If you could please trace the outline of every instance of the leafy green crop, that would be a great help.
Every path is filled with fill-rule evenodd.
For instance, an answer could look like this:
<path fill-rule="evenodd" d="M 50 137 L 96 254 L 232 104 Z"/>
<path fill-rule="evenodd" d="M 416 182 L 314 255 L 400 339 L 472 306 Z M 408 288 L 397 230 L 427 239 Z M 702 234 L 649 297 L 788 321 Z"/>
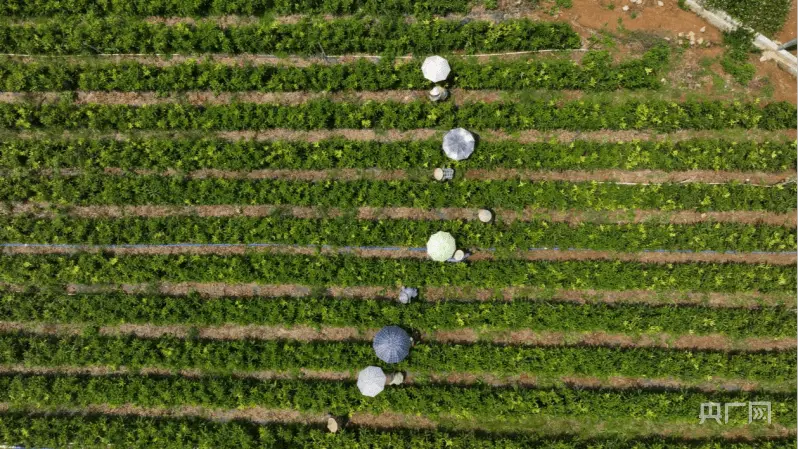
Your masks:
<path fill-rule="evenodd" d="M 314 296 L 299 298 L 202 298 L 195 294 L 182 297 L 155 295 L 133 295 L 117 293 L 66 295 L 62 293 L 6 293 L 0 297 L 0 313 L 6 321 L 112 325 L 130 323 L 165 325 L 175 324 L 205 326 L 232 323 L 240 325 L 312 326 L 357 327 L 361 329 L 373 329 L 396 323 L 426 333 L 467 328 L 489 331 L 532 329 L 543 331 L 600 331 L 613 333 L 638 334 L 661 332 L 672 334 L 721 334 L 736 338 L 755 336 L 788 337 L 796 333 L 795 314 L 787 308 L 779 307 L 758 309 L 666 306 L 593 304 L 579 304 L 541 300 L 474 302 L 449 301 L 429 302 L 418 299 L 405 306 L 395 301 Z"/>
<path fill-rule="evenodd" d="M 96 91 L 147 91 L 168 92 L 198 90 L 211 90 L 219 92 L 259 91 L 264 92 L 418 89 L 430 86 L 420 70 L 421 60 L 397 63 L 385 57 L 378 64 L 361 58 L 352 63 L 326 64 L 313 64 L 307 67 L 265 64 L 240 66 L 210 62 L 189 61 L 167 66 L 150 65 L 134 62 L 114 62 L 94 61 L 82 64 L 42 61 L 21 63 L 13 59 L 5 60 L 0 67 L 0 88 L 9 91 L 58 91 L 73 90 Z M 642 58 L 625 60 L 614 65 L 608 52 L 587 52 L 579 65 L 572 58 L 520 59 L 495 59 L 489 62 L 454 56 L 448 58 L 453 74 L 445 85 L 467 89 L 495 89 L 510 90 L 533 89 L 572 89 L 598 91 L 620 89 L 661 88 L 660 72 L 669 59 L 669 47 L 656 47 L 643 54 Z"/>
<path fill-rule="evenodd" d="M 771 103 L 763 107 L 753 103 L 734 103 L 695 101 L 679 103 L 657 100 L 628 100 L 621 102 L 576 100 L 559 104 L 552 100 L 507 101 L 468 103 L 457 106 L 450 102 L 434 103 L 427 101 L 350 103 L 319 99 L 295 105 L 237 103 L 222 105 L 193 106 L 186 104 L 162 104 L 142 106 L 61 103 L 55 104 L 0 104 L 0 128 L 21 129 L 50 127 L 56 129 L 132 130 L 137 129 L 166 130 L 250 130 L 284 128 L 309 130 L 345 128 L 358 129 L 395 129 L 438 128 L 449 129 L 459 126 L 470 129 L 541 130 L 566 129 L 574 130 L 627 129 L 651 129 L 662 131 L 681 129 L 788 129 L 797 127 L 796 106 L 785 102 Z"/>
<path fill-rule="evenodd" d="M 509 419 L 513 416 L 539 415 L 545 417 L 609 419 L 624 417 L 629 419 L 691 421 L 703 402 L 745 402 L 752 400 L 772 402 L 773 423 L 790 424 L 797 410 L 792 393 L 726 392 L 707 393 L 682 391 L 677 394 L 648 390 L 619 391 L 581 390 L 566 388 L 541 389 L 529 388 L 505 388 L 482 385 L 465 386 L 417 383 L 387 388 L 375 398 L 363 396 L 353 382 L 331 382 L 307 380 L 273 380 L 266 382 L 258 379 L 221 376 L 195 378 L 175 376 L 119 375 L 107 376 L 80 376 L 0 375 L 0 400 L 15 405 L 42 408 L 86 406 L 94 404 L 108 404 L 116 407 L 129 404 L 146 407 L 200 406 L 225 409 L 243 409 L 256 407 L 332 413 L 339 416 L 358 411 L 377 413 L 390 412 L 436 417 L 442 415 L 501 418 Z"/>
<path fill-rule="evenodd" d="M 547 438 L 521 433 L 493 433 L 454 431 L 439 427 L 434 431 L 419 429 L 374 429 L 366 427 L 346 426 L 334 435 L 315 426 L 282 423 L 269 425 L 237 420 L 221 422 L 189 417 L 160 418 L 131 416 L 46 414 L 11 412 L 0 415 L 0 439 L 9 443 L 29 447 L 65 447 L 71 444 L 77 447 L 93 449 L 107 449 L 108 445 L 133 449 L 150 449 L 155 446 L 166 449 L 281 447 L 360 449 L 367 447 L 386 447 L 439 448 L 448 446 L 467 449 L 523 449 L 533 447 L 543 449 L 591 449 L 599 445 L 621 449 L 716 449 L 721 446 L 730 449 L 789 449 L 795 446 L 791 438 L 733 442 L 725 440 L 658 438 L 654 441 L 643 439 L 630 439 L 618 440 L 604 437 L 586 440 L 574 437 Z"/>
<path fill-rule="evenodd" d="M 743 379 L 771 382 L 793 381 L 796 375 L 795 363 L 796 351 L 756 352 L 693 351 L 655 348 L 565 347 L 528 347 L 486 344 L 454 344 L 416 343 L 406 361 L 386 367 L 390 372 L 411 370 L 418 377 L 441 372 L 491 373 L 498 375 L 517 375 L 522 373 L 542 379 L 559 379 L 563 376 L 593 376 L 604 379 L 616 376 L 667 378 L 706 382 L 715 379 Z M 30 366 L 125 366 L 130 368 L 155 367 L 178 369 L 196 368 L 211 373 L 251 372 L 265 370 L 293 371 L 301 369 L 350 371 L 371 365 L 383 366 L 374 354 L 371 342 L 301 342 L 285 340 L 209 340 L 162 338 L 111 337 L 96 335 L 58 337 L 0 333 L 0 362 L 7 364 L 24 364 Z"/>
<path fill-rule="evenodd" d="M 21 172 L 0 178 L 0 199 L 7 201 L 33 201 L 83 205 L 100 204 L 171 204 L 176 205 L 201 204 L 265 204 L 305 206 L 326 206 L 348 208 L 364 206 L 457 207 L 473 207 L 477 205 L 520 210 L 524 208 L 602 210 L 657 209 L 666 211 L 685 210 L 717 211 L 750 210 L 785 212 L 796 210 L 796 183 L 773 186 L 755 186 L 735 183 L 718 185 L 694 183 L 674 183 L 643 185 L 627 185 L 611 183 L 545 181 L 455 181 L 440 183 L 428 178 L 420 180 L 382 181 L 367 180 L 310 182 L 261 179 L 192 178 L 180 176 L 143 175 L 129 174 L 124 176 L 90 173 L 72 176 L 48 176 Z"/>
<path fill-rule="evenodd" d="M 371 259 L 348 254 L 326 256 L 288 255 L 261 253 L 234 256 L 194 255 L 143 256 L 139 255 L 114 256 L 110 254 L 76 253 L 69 255 L 0 255 L 0 281 L 30 285 L 121 283 L 148 283 L 162 281 L 228 282 L 233 283 L 255 282 L 267 284 L 297 283 L 315 286 L 350 286 L 365 285 L 388 286 L 476 286 L 483 288 L 522 286 L 549 288 L 625 290 L 636 289 L 694 291 L 794 291 L 797 281 L 795 267 L 763 264 L 697 263 L 663 264 L 611 261 L 525 261 L 514 259 L 488 260 L 457 264 L 445 264 L 419 259 Z"/>
<path fill-rule="evenodd" d="M 452 161 L 441 151 L 441 139 L 387 142 L 347 140 L 340 138 L 326 139 L 318 142 L 282 141 L 229 140 L 188 136 L 171 138 L 160 137 L 134 137 L 124 141 L 108 138 L 0 138 L 0 165 L 4 168 L 79 168 L 174 169 L 188 171 L 210 168 L 234 170 L 364 168 L 398 169 L 429 168 L 444 165 L 464 169 L 491 168 L 513 168 L 534 170 L 645 169 L 672 171 L 686 170 L 769 171 L 796 170 L 795 140 L 758 141 L 715 139 L 690 139 L 682 141 L 651 141 L 609 142 L 589 141 L 521 143 L 514 141 L 481 140 L 477 150 L 465 161 Z"/>
<path fill-rule="evenodd" d="M 306 17 L 295 23 L 277 23 L 266 20 L 256 24 L 224 27 L 212 21 L 200 21 L 195 24 L 178 24 L 173 26 L 120 16 L 100 18 L 89 16 L 70 16 L 47 19 L 24 25 L 9 23 L 0 24 L 0 53 L 55 54 L 139 53 L 175 54 L 230 53 L 287 53 L 305 55 L 361 53 L 404 54 L 421 52 L 425 54 L 462 50 L 468 53 L 505 51 L 580 48 L 580 38 L 567 23 L 559 22 L 539 22 L 526 19 L 511 19 L 499 22 L 436 19 L 407 22 L 404 17 L 360 18 L 341 18 L 330 20 Z"/>
<path fill-rule="evenodd" d="M 183 216 L 158 218 L 142 218 L 94 219 L 63 217 L 54 218 L 38 218 L 30 216 L 0 216 L 0 242 L 32 243 L 129 244 L 213 243 L 249 244 L 254 243 L 312 244 L 342 246 L 391 246 L 424 247 L 429 236 L 441 229 L 457 236 L 459 245 L 470 248 L 525 249 L 546 247 L 567 249 L 574 248 L 632 252 L 646 250 L 783 251 L 796 250 L 796 230 L 780 226 L 750 225 L 731 223 L 705 223 L 689 225 L 669 224 L 631 224 L 551 223 L 543 220 L 526 222 L 497 222 L 489 226 L 474 221 L 358 220 L 353 218 L 303 219 L 275 215 L 270 217 L 236 217 L 224 218 Z"/>

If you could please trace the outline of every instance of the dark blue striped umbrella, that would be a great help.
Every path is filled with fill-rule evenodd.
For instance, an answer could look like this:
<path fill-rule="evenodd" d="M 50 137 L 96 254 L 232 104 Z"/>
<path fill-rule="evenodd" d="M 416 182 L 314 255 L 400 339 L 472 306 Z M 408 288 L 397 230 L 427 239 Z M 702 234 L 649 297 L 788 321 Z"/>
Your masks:
<path fill-rule="evenodd" d="M 373 342 L 373 347 L 378 358 L 387 363 L 398 363 L 405 359 L 409 353 L 411 345 L 411 339 L 407 332 L 401 328 L 396 326 L 386 326 L 376 333 Z"/>

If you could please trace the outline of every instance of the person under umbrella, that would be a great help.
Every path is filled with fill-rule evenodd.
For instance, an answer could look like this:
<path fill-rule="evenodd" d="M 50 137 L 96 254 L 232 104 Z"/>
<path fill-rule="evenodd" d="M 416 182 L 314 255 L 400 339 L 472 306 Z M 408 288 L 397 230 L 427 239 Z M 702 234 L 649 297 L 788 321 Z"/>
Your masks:
<path fill-rule="evenodd" d="M 433 83 L 437 83 L 446 80 L 451 71 L 448 61 L 442 57 L 436 55 L 428 57 L 425 59 L 422 65 L 422 72 L 425 78 Z"/>
<path fill-rule="evenodd" d="M 427 245 L 427 253 L 432 260 L 440 262 L 445 262 L 453 256 L 456 250 L 456 243 L 454 237 L 448 232 L 439 231 L 431 236 L 428 240 Z"/>
<path fill-rule="evenodd" d="M 376 333 L 373 342 L 374 351 L 378 358 L 387 363 L 398 363 L 405 359 L 408 355 L 413 341 L 406 331 L 397 326 L 386 326 Z"/>
<path fill-rule="evenodd" d="M 384 390 L 387 381 L 387 377 L 381 368 L 373 366 L 369 366 L 359 372 L 357 383 L 358 388 L 364 396 L 375 397 Z"/>
<path fill-rule="evenodd" d="M 448 158 L 459 161 L 466 159 L 473 153 L 475 146 L 476 140 L 470 132 L 462 128 L 456 128 L 446 133 L 443 140 L 443 150 Z"/>

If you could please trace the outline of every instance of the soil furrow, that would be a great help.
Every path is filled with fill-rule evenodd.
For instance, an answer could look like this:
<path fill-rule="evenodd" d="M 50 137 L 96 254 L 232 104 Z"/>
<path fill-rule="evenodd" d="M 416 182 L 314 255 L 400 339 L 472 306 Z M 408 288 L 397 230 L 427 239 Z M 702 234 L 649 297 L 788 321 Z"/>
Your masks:
<path fill-rule="evenodd" d="M 666 172 L 659 170 L 642 170 L 636 171 L 614 170 L 567 170 L 559 171 L 494 168 L 492 169 L 465 169 L 462 175 L 465 180 L 479 181 L 526 180 L 534 182 L 578 182 L 607 183 L 627 185 L 653 185 L 667 183 L 695 183 L 719 185 L 735 182 L 753 186 L 768 187 L 796 181 L 795 171 L 769 172 L 744 172 L 696 170 Z M 162 171 L 147 169 L 126 170 L 114 167 L 104 168 L 104 174 L 121 176 L 131 173 L 143 176 L 157 175 L 162 176 L 183 176 L 190 179 L 220 178 L 225 179 L 274 179 L 317 182 L 327 180 L 348 181 L 365 180 L 388 181 L 405 181 L 425 176 L 432 180 L 432 169 L 395 170 L 372 168 L 339 168 L 319 170 L 284 169 L 236 170 L 206 169 L 184 172 L 173 170 Z M 52 176 L 56 172 L 61 176 L 80 176 L 85 170 L 68 168 L 55 170 L 49 169 L 38 170 L 39 174 Z"/>
<path fill-rule="evenodd" d="M 441 372 L 417 373 L 405 371 L 404 384 L 408 385 L 423 384 L 434 384 L 468 386 L 478 384 L 485 384 L 496 387 L 548 388 L 562 386 L 578 389 L 649 390 L 683 391 L 687 389 L 704 392 L 754 391 L 783 393 L 794 391 L 795 387 L 792 383 L 764 383 L 742 379 L 715 379 L 711 382 L 691 382 L 668 378 L 640 378 L 615 376 L 604 379 L 593 377 L 565 376 L 559 378 L 545 379 L 525 374 L 514 376 L 498 376 L 486 373 L 454 372 L 445 373 Z M 85 367 L 69 366 L 31 366 L 19 364 L 0 365 L 0 374 L 47 375 L 83 375 L 96 377 L 134 374 L 160 376 L 180 376 L 188 378 L 201 378 L 207 376 L 215 376 L 215 372 L 196 369 L 178 370 L 150 367 L 132 369 L 125 367 L 89 366 Z M 345 371 L 323 371 L 304 369 L 297 371 L 276 371 L 234 372 L 229 375 L 238 378 L 249 378 L 263 380 L 288 380 L 295 379 L 340 382 L 352 382 L 357 380 L 357 370 Z"/>
<path fill-rule="evenodd" d="M 595 303 L 618 304 L 643 304 L 651 306 L 693 306 L 758 309 L 764 307 L 795 307 L 794 293 L 757 293 L 751 292 L 735 293 L 656 292 L 644 290 L 615 291 L 579 290 L 547 290 L 531 287 L 510 287 L 502 289 L 491 289 L 452 287 L 428 287 L 419 289 L 421 301 L 550 301 L 582 304 Z M 309 286 L 294 284 L 238 284 L 185 282 L 181 283 L 99 285 L 70 284 L 64 289 L 67 294 L 117 292 L 132 294 L 144 294 L 151 293 L 175 296 L 185 296 L 194 292 L 205 298 L 228 297 L 252 298 L 275 297 L 285 297 L 300 298 L 312 295 L 314 291 L 332 298 L 371 299 L 396 301 L 399 289 L 373 286 L 345 287 L 331 286 L 320 292 Z M 7 284 L 2 287 L 11 291 L 24 291 L 23 287 Z"/>
<path fill-rule="evenodd" d="M 316 92 L 306 91 L 284 92 L 260 92 L 252 91 L 215 93 L 211 91 L 190 91 L 167 95 L 156 92 L 128 92 L 78 91 L 72 92 L 74 103 L 80 105 L 92 104 L 138 106 L 178 103 L 195 106 L 212 105 L 226 105 L 237 103 L 296 105 L 323 99 L 336 102 L 361 103 L 370 101 L 383 102 L 409 103 L 419 101 L 428 101 L 428 90 L 419 90 L 345 91 L 333 92 Z M 592 98 L 598 98 L 616 103 L 630 100 L 647 100 L 682 101 L 686 99 L 685 94 L 680 92 L 644 90 L 620 90 L 604 93 L 599 97 L 592 93 L 581 90 L 531 90 L 524 90 L 525 94 L 535 97 L 552 97 L 559 101 L 588 100 Z M 515 90 L 477 90 L 454 88 L 450 90 L 450 101 L 457 105 L 473 103 L 514 102 L 524 101 L 525 96 L 519 96 Z M 63 94 L 58 92 L 0 92 L 0 103 L 55 103 L 63 101 Z"/>
<path fill-rule="evenodd" d="M 692 335 L 673 335 L 662 333 L 638 335 L 611 334 L 600 331 L 580 332 L 556 332 L 527 330 L 511 331 L 491 331 L 479 332 L 470 328 L 453 331 L 438 331 L 421 334 L 421 340 L 446 344 L 473 344 L 479 342 L 487 342 L 499 345 L 547 347 L 573 346 L 588 347 L 637 348 L 660 348 L 714 351 L 739 351 L 743 352 L 786 351 L 797 348 L 795 338 L 774 338 L 754 337 L 735 340 L 720 334 L 700 336 Z M 100 335 L 117 336 L 132 335 L 141 338 L 157 338 L 168 336 L 187 339 L 196 328 L 199 338 L 213 340 L 277 340 L 351 342 L 356 341 L 367 342 L 372 340 L 378 329 L 360 329 L 353 327 L 322 327 L 296 326 L 292 327 L 245 325 L 200 326 L 135 324 L 123 324 L 100 327 Z M 21 322 L 0 322 L 0 332 L 21 332 L 50 335 L 79 335 L 83 329 L 82 324 L 45 324 Z"/>
<path fill-rule="evenodd" d="M 407 259 L 427 259 L 427 253 L 421 248 L 399 248 L 339 247 L 310 245 L 262 244 L 255 245 L 237 244 L 221 244 L 217 245 L 203 244 L 147 245 L 63 245 L 7 244 L 2 249 L 2 254 L 70 254 L 82 252 L 93 253 L 110 253 L 118 255 L 242 255 L 254 252 L 264 252 L 278 254 L 305 255 L 328 254 L 350 254 L 366 258 Z M 796 263 L 797 253 L 749 253 L 689 252 L 649 252 L 627 253 L 613 251 L 541 249 L 522 251 L 499 255 L 493 252 L 468 249 L 473 253 L 468 257 L 469 261 L 499 260 L 503 258 L 521 259 L 531 261 L 574 261 L 597 260 L 666 264 L 677 263 L 736 263 L 753 264 L 792 265 Z"/>
<path fill-rule="evenodd" d="M 62 206 L 44 203 L 11 203 L 4 209 L 0 208 L 0 214 L 30 214 L 44 218 L 65 215 L 86 218 L 148 217 L 153 218 L 178 216 L 225 217 L 245 216 L 250 217 L 268 217 L 276 214 L 298 218 L 317 218 L 340 217 L 347 213 L 344 209 L 279 205 L 259 205 L 255 206 L 239 205 L 187 206 L 152 205 L 142 206 Z M 507 209 L 494 209 L 495 218 L 504 222 L 542 220 L 554 222 L 577 224 L 584 222 L 622 224 L 637 223 L 693 224 L 711 222 L 776 225 L 794 227 L 798 218 L 795 214 L 782 214 L 758 211 L 706 212 L 683 211 L 665 212 L 657 210 L 641 210 L 598 212 L 588 211 L 561 211 L 529 208 L 521 212 Z M 385 208 L 362 207 L 355 209 L 357 218 L 364 220 L 390 219 L 403 220 L 478 220 L 478 209 L 455 208 L 425 209 L 405 207 Z"/>
<path fill-rule="evenodd" d="M 306 67 L 316 64 L 330 65 L 335 64 L 351 63 L 360 60 L 367 60 L 373 62 L 379 62 L 384 56 L 364 54 L 298 56 L 287 55 L 210 53 L 202 55 L 164 54 L 104 54 L 82 55 L 46 55 L 0 54 L 0 56 L 14 59 L 23 63 L 34 63 L 44 59 L 53 58 L 62 60 L 66 63 L 75 64 L 88 64 L 96 62 L 133 62 L 160 67 L 166 67 L 195 61 L 199 63 L 207 62 L 229 66 L 258 65 L 283 65 L 297 67 Z M 536 59 L 547 58 L 566 58 L 579 62 L 589 49 L 579 49 L 514 51 L 515 52 L 473 54 L 460 55 L 460 57 L 473 58 L 483 61 L 498 59 L 506 60 L 510 59 L 527 58 L 533 54 Z M 410 55 L 399 55 L 390 58 L 398 63 L 410 63 L 414 61 L 421 62 L 418 56 Z"/>
<path fill-rule="evenodd" d="M 726 130 L 681 130 L 670 132 L 661 132 L 650 130 L 616 130 L 582 131 L 554 130 L 548 131 L 528 130 L 509 133 L 498 130 L 481 130 L 479 134 L 481 141 L 504 141 L 509 140 L 521 143 L 558 142 L 571 142 L 577 140 L 584 140 L 606 142 L 628 142 L 638 140 L 677 142 L 692 139 L 714 139 L 759 141 L 788 139 L 795 140 L 798 136 L 798 129 L 773 130 L 749 129 L 750 130 L 728 129 Z M 354 129 L 315 130 L 305 131 L 280 128 L 254 131 L 224 131 L 200 134 L 204 137 L 213 136 L 228 140 L 254 140 L 258 141 L 287 140 L 313 142 L 333 138 L 341 138 L 350 140 L 388 142 L 435 139 L 442 139 L 444 131 L 433 129 L 417 129 L 402 131 L 394 129 L 386 130 Z M 197 131 L 138 131 L 107 133 L 99 131 L 81 130 L 79 131 L 62 131 L 57 133 L 37 131 L 1 132 L 5 137 L 34 139 L 51 138 L 58 136 L 66 138 L 89 138 L 93 139 L 110 138 L 126 141 L 132 137 L 145 138 L 179 138 L 183 136 L 198 136 Z"/>

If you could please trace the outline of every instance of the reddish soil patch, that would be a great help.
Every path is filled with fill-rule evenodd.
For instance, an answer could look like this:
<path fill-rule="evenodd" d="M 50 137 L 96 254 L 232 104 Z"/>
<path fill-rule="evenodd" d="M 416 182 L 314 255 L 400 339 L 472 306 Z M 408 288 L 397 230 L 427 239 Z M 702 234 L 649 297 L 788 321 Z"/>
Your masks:
<path fill-rule="evenodd" d="M 791 8 L 784 26 L 781 31 L 774 36 L 768 36 L 781 43 L 785 43 L 797 37 L 798 33 L 798 0 L 792 0 Z"/>

